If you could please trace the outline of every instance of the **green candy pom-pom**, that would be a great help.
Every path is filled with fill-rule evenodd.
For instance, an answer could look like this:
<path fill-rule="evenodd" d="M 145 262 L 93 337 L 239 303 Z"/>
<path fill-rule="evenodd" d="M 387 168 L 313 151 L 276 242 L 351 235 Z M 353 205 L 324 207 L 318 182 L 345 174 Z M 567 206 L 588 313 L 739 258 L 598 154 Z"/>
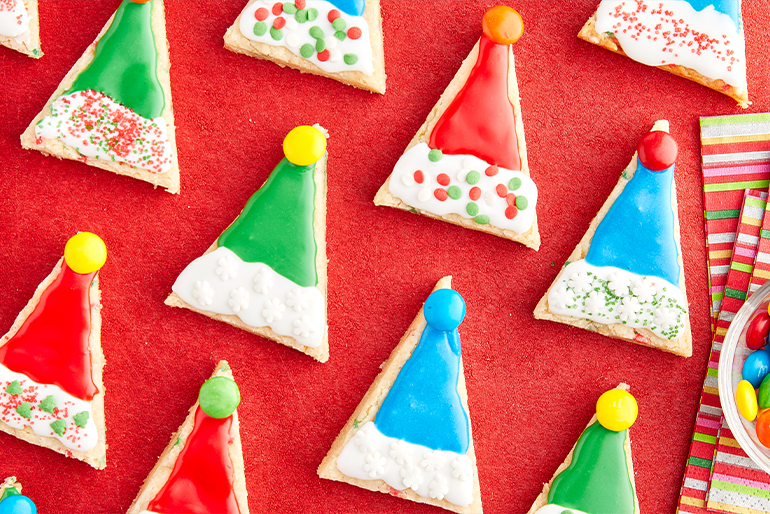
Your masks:
<path fill-rule="evenodd" d="M 479 213 L 479 209 L 478 205 L 474 202 L 469 202 L 466 206 L 466 210 L 469 215 L 471 216 L 475 216 Z"/>
<path fill-rule="evenodd" d="M 266 34 L 268 27 L 268 25 L 263 21 L 258 21 L 254 26 L 254 27 L 253 31 L 256 36 L 262 36 Z"/>
<path fill-rule="evenodd" d="M 357 55 L 353 54 L 345 54 L 343 57 L 344 61 L 347 65 L 351 65 L 356 64 L 356 63 L 358 59 Z"/>
<path fill-rule="evenodd" d="M 341 18 L 336 18 L 332 23 L 333 28 L 338 31 L 343 31 L 346 27 L 346 21 Z"/>
<path fill-rule="evenodd" d="M 307 18 L 308 16 L 308 21 L 314 21 L 318 16 L 318 10 L 315 8 L 309 8 L 308 11 Z"/>
<path fill-rule="evenodd" d="M 284 12 L 288 14 L 295 14 L 298 10 L 295 4 L 289 2 L 285 2 L 282 7 L 283 11 Z"/>
<path fill-rule="evenodd" d="M 489 219 L 487 215 L 482 215 L 474 218 L 474 220 L 477 224 L 484 225 L 489 223 Z"/>
<path fill-rule="evenodd" d="M 30 420 L 32 416 L 31 411 L 31 407 L 33 405 L 29 402 L 23 402 L 15 409 L 18 414 L 23 417 Z"/>
<path fill-rule="evenodd" d="M 300 51 L 300 55 L 304 58 L 308 59 L 309 58 L 314 54 L 315 50 L 314 46 L 308 43 L 301 45 Z"/>
<path fill-rule="evenodd" d="M 239 390 L 237 385 L 232 379 L 222 376 L 217 376 L 206 381 L 201 387 L 199 394 L 199 403 L 202 410 L 212 418 L 221 419 L 229 417 L 235 410 L 240 403 L 241 399 Z"/>
<path fill-rule="evenodd" d="M 275 27 L 271 27 L 270 30 L 271 37 L 275 40 L 278 41 L 283 38 L 283 33 L 282 29 L 276 29 Z"/>
<path fill-rule="evenodd" d="M 86 425 L 90 416 L 88 411 L 83 411 L 74 415 L 73 419 L 76 425 L 81 428 L 85 428 Z"/>
<path fill-rule="evenodd" d="M 526 209 L 528 205 L 528 200 L 523 196 L 517 196 L 515 202 L 517 209 L 522 210 Z"/>
<path fill-rule="evenodd" d="M 514 191 L 521 187 L 522 182 L 520 178 L 516 177 L 514 177 L 509 181 L 508 185 L 508 189 L 512 191 Z"/>
<path fill-rule="evenodd" d="M 334 35 L 338 40 L 343 41 L 348 37 L 344 31 L 336 31 Z"/>
<path fill-rule="evenodd" d="M 322 52 L 326 49 L 326 45 L 325 40 L 321 38 L 316 41 L 315 49 L 318 53 Z"/>
<path fill-rule="evenodd" d="M 471 185 L 474 185 L 478 183 L 480 179 L 480 174 L 478 171 L 472 170 L 467 174 L 466 178 L 466 182 Z"/>
<path fill-rule="evenodd" d="M 55 404 L 55 399 L 52 395 L 47 397 L 40 403 L 39 407 L 41 410 L 50 414 L 54 414 Z"/>
<path fill-rule="evenodd" d="M 462 196 L 462 192 L 460 188 L 457 186 L 452 186 L 448 188 L 448 194 L 450 198 L 454 199 L 458 199 Z"/>
<path fill-rule="evenodd" d="M 63 419 L 59 419 L 49 424 L 50 427 L 55 433 L 61 437 L 65 433 L 66 423 Z"/>
<path fill-rule="evenodd" d="M 13 380 L 15 381 L 11 382 L 5 390 L 8 394 L 14 396 L 19 395 L 23 393 L 23 391 L 18 380 Z"/>
<path fill-rule="evenodd" d="M 299 9 L 295 14 L 295 18 L 298 23 L 304 23 L 308 21 L 308 13 L 306 9 Z"/>
<path fill-rule="evenodd" d="M 325 35 L 324 31 L 319 27 L 318 26 L 314 26 L 309 29 L 309 35 L 315 39 L 320 39 L 324 37 Z"/>
<path fill-rule="evenodd" d="M 431 149 L 428 155 L 429 160 L 432 162 L 437 162 L 441 160 L 443 156 L 443 153 L 438 149 Z"/>

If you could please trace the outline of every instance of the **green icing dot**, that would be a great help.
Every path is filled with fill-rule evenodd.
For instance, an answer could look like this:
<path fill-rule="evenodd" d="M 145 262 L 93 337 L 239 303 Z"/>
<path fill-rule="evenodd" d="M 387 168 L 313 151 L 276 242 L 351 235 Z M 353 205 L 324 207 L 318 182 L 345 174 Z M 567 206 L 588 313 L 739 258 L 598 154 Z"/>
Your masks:
<path fill-rule="evenodd" d="M 283 12 L 287 13 L 288 14 L 294 14 L 298 11 L 297 7 L 292 3 L 286 2 L 284 3 L 283 4 Z"/>
<path fill-rule="evenodd" d="M 254 26 L 253 33 L 258 36 L 262 36 L 266 34 L 268 27 L 268 25 L 263 21 L 258 21 Z"/>
<path fill-rule="evenodd" d="M 326 44 L 324 39 L 318 39 L 316 42 L 315 50 L 320 53 L 321 52 L 323 52 L 326 48 Z"/>
<path fill-rule="evenodd" d="M 353 54 L 344 54 L 343 58 L 345 63 L 349 65 L 352 65 L 356 63 L 358 59 L 357 55 Z"/>
<path fill-rule="evenodd" d="M 52 396 L 48 396 L 40 403 L 39 408 L 45 412 L 52 414 L 54 414 L 55 404 L 55 398 Z"/>
<path fill-rule="evenodd" d="M 276 29 L 275 27 L 271 27 L 270 30 L 270 34 L 273 39 L 277 41 L 278 41 L 283 38 L 283 33 L 282 29 Z"/>
<path fill-rule="evenodd" d="M 206 381 L 201 387 L 199 394 L 199 400 L 200 406 L 204 412 L 212 418 L 221 419 L 226 418 L 232 414 L 240 403 L 240 393 L 236 383 L 232 379 L 222 376 L 217 376 Z"/>
<path fill-rule="evenodd" d="M 83 411 L 74 415 L 73 419 L 76 425 L 81 428 L 85 428 L 87 422 L 90 416 L 88 411 Z"/>
<path fill-rule="evenodd" d="M 318 10 L 315 8 L 310 8 L 309 7 L 307 16 L 309 21 L 314 21 L 318 16 Z"/>
<path fill-rule="evenodd" d="M 474 202 L 469 202 L 466 206 L 466 210 L 469 215 L 471 216 L 475 216 L 479 213 L 479 209 L 478 205 Z"/>
<path fill-rule="evenodd" d="M 443 154 L 440 150 L 436 149 L 431 149 L 428 155 L 429 160 L 432 162 L 437 162 L 441 160 L 443 156 Z"/>
<path fill-rule="evenodd" d="M 482 215 L 474 218 L 474 221 L 478 224 L 484 225 L 489 223 L 489 219 L 487 215 Z"/>
<path fill-rule="evenodd" d="M 336 31 L 334 35 L 338 40 L 343 41 L 345 40 L 347 36 L 345 32 L 343 31 Z"/>
<path fill-rule="evenodd" d="M 22 394 L 24 392 L 23 391 L 18 380 L 14 380 L 16 381 L 11 382 L 5 390 L 7 393 L 13 396 Z"/>
<path fill-rule="evenodd" d="M 316 39 L 320 39 L 324 37 L 325 35 L 324 31 L 319 27 L 318 26 L 314 26 L 309 29 L 309 32 L 310 36 Z"/>
<path fill-rule="evenodd" d="M 307 9 L 301 9 L 296 12 L 295 17 L 296 21 L 299 23 L 304 23 L 308 21 L 308 14 Z"/>
<path fill-rule="evenodd" d="M 508 189 L 514 191 L 521 187 L 522 182 L 520 178 L 516 177 L 514 177 L 509 181 L 508 185 Z"/>
<path fill-rule="evenodd" d="M 300 49 L 300 55 L 304 58 L 309 58 L 314 54 L 315 50 L 314 46 L 308 43 L 302 45 Z"/>
<path fill-rule="evenodd" d="M 338 31 L 343 31 L 346 27 L 346 21 L 341 18 L 336 18 L 332 23 L 333 28 Z"/>
<path fill-rule="evenodd" d="M 452 186 L 448 188 L 448 194 L 450 198 L 454 199 L 458 199 L 462 196 L 462 192 L 460 188 L 457 186 Z"/>
<path fill-rule="evenodd" d="M 480 174 L 478 171 L 472 170 L 467 174 L 466 178 L 466 182 L 471 185 L 474 185 L 478 183 L 480 179 Z"/>
<path fill-rule="evenodd" d="M 65 433 L 66 423 L 63 419 L 59 419 L 49 424 L 50 427 L 55 433 L 61 437 Z"/>
<path fill-rule="evenodd" d="M 528 200 L 523 196 L 517 196 L 515 202 L 516 206 L 519 210 L 523 210 L 527 208 L 528 204 Z"/>
<path fill-rule="evenodd" d="M 18 414 L 24 418 L 31 419 L 31 408 L 32 404 L 29 402 L 23 402 L 15 409 Z"/>

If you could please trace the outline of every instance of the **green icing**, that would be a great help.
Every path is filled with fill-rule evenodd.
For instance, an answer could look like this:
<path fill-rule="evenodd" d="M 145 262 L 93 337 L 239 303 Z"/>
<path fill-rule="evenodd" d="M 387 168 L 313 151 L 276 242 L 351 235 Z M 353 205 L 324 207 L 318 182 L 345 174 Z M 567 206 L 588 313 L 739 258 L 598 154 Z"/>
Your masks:
<path fill-rule="evenodd" d="M 61 437 L 65 433 L 66 423 L 62 418 L 50 423 L 50 428 L 58 435 Z"/>
<path fill-rule="evenodd" d="M 16 381 L 11 382 L 5 390 L 8 394 L 14 396 L 19 395 L 23 393 L 23 391 L 18 380 L 14 380 Z"/>
<path fill-rule="evenodd" d="M 18 414 L 23 417 L 29 419 L 32 417 L 31 410 L 32 404 L 29 402 L 23 402 L 15 409 Z"/>
<path fill-rule="evenodd" d="M 627 461 L 624 445 L 628 436 L 627 431 L 612 432 L 597 422 L 586 428 L 575 447 L 571 464 L 552 483 L 548 498 L 548 503 L 595 514 L 634 514 L 635 506 L 635 496 L 628 472 Z"/>
<path fill-rule="evenodd" d="M 76 425 L 81 428 L 85 428 L 85 427 L 90 416 L 88 411 L 83 411 L 78 413 L 73 416 L 73 419 Z"/>
<path fill-rule="evenodd" d="M 21 494 L 17 488 L 15 487 L 7 487 L 9 488 L 4 488 L 1 495 L 0 496 L 0 502 L 6 498 L 10 496 L 18 495 Z"/>
<path fill-rule="evenodd" d="M 55 404 L 55 399 L 52 395 L 47 397 L 40 403 L 39 407 L 41 410 L 50 414 L 54 414 Z"/>
<path fill-rule="evenodd" d="M 276 167 L 264 185 L 250 198 L 239 217 L 219 237 L 217 245 L 227 247 L 243 260 L 251 263 L 260 262 L 268 265 L 276 272 L 302 287 L 312 287 L 317 285 L 316 260 L 317 247 L 313 227 L 315 195 L 316 186 L 314 180 L 315 164 L 303 167 L 294 165 L 284 158 Z"/>
<path fill-rule="evenodd" d="M 124 0 L 116 12 L 112 23 L 97 45 L 94 58 L 87 68 L 78 76 L 67 94 L 91 89 L 101 92 L 145 118 L 150 119 L 161 116 L 165 103 L 165 96 L 156 72 L 158 57 L 152 27 L 152 17 L 153 1 L 141 4 L 128 0 Z"/>

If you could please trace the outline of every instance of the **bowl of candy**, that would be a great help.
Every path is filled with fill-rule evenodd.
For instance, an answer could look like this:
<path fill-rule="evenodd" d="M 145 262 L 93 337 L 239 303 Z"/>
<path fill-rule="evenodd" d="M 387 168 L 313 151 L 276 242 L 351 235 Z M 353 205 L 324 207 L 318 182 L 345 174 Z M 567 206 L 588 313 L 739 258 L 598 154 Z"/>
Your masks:
<path fill-rule="evenodd" d="M 735 316 L 725 337 L 721 351 L 718 369 L 718 382 L 719 394 L 724 416 L 734 437 L 749 457 L 766 472 L 770 473 L 770 346 L 767 341 L 770 330 L 770 282 L 767 282 L 748 299 Z"/>

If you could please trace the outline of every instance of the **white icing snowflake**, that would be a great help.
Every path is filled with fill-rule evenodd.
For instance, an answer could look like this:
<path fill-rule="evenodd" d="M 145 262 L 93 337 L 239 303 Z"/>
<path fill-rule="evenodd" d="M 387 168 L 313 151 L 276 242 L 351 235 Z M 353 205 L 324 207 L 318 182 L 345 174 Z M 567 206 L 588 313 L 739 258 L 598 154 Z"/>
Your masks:
<path fill-rule="evenodd" d="M 270 270 L 266 266 L 258 270 L 254 277 L 254 289 L 257 293 L 262 294 L 267 294 L 274 284 L 274 280 Z"/>
<path fill-rule="evenodd" d="M 370 430 L 362 430 L 364 429 L 358 431 L 354 437 L 354 443 L 359 449 L 363 453 L 373 453 L 376 449 L 376 442 L 374 436 L 374 432 Z"/>
<path fill-rule="evenodd" d="M 493 206 L 496 200 L 496 194 L 490 191 L 487 191 L 483 196 L 484 202 L 489 206 Z"/>
<path fill-rule="evenodd" d="M 403 173 L 401 176 L 401 180 L 403 184 L 407 187 L 412 187 L 415 183 L 415 181 L 412 174 L 410 173 Z"/>
<path fill-rule="evenodd" d="M 217 260 L 218 265 L 214 273 L 223 281 L 226 281 L 232 278 L 236 277 L 239 263 L 237 259 L 232 255 L 226 255 Z"/>
<path fill-rule="evenodd" d="M 264 307 L 262 314 L 265 319 L 269 323 L 282 319 L 283 313 L 287 307 L 283 304 L 282 304 L 278 298 L 274 298 L 273 300 L 269 300 L 265 302 Z"/>
<path fill-rule="evenodd" d="M 428 201 L 431 198 L 432 194 L 431 190 L 429 188 L 423 187 L 418 193 L 417 198 L 419 201 L 424 202 Z"/>
<path fill-rule="evenodd" d="M 472 171 L 466 168 L 462 168 L 457 174 L 457 180 L 462 183 L 466 181 L 467 175 Z"/>
<path fill-rule="evenodd" d="M 232 309 L 236 313 L 249 308 L 249 293 L 246 289 L 242 287 L 238 287 L 230 292 L 230 299 L 228 300 L 228 304 Z"/>
<path fill-rule="evenodd" d="M 443 500 L 445 496 L 449 489 L 447 480 L 444 476 L 439 474 L 430 482 L 429 487 L 429 491 L 430 497 L 439 500 Z"/>
<path fill-rule="evenodd" d="M 626 277 L 621 275 L 617 273 L 613 273 L 609 275 L 609 288 L 618 296 L 625 296 L 628 292 L 628 288 L 630 285 L 630 281 Z"/>
<path fill-rule="evenodd" d="M 416 491 L 423 482 L 422 472 L 419 467 L 410 462 L 406 462 L 406 464 L 401 468 L 400 473 L 404 486 Z"/>
<path fill-rule="evenodd" d="M 375 478 L 382 475 L 385 470 L 386 458 L 381 455 L 379 451 L 375 451 L 366 455 L 365 460 L 364 471 L 366 471 L 371 478 Z"/>
<path fill-rule="evenodd" d="M 445 462 L 445 458 L 440 451 L 428 451 L 423 454 L 423 459 L 420 463 L 428 472 L 432 472 L 438 470 L 442 468 Z"/>
<path fill-rule="evenodd" d="M 193 298 L 197 299 L 198 303 L 202 306 L 212 305 L 213 301 L 214 291 L 208 281 L 196 281 L 192 293 Z"/>
<path fill-rule="evenodd" d="M 569 306 L 574 305 L 574 291 L 563 286 L 556 290 L 555 295 L 554 302 L 554 306 L 558 309 L 565 309 Z"/>
<path fill-rule="evenodd" d="M 391 443 L 391 449 L 389 453 L 390 457 L 394 459 L 398 465 L 402 465 L 406 462 L 411 462 L 411 458 L 412 452 L 408 444 L 404 441 L 399 440 L 395 442 Z"/>
<path fill-rule="evenodd" d="M 472 474 L 472 467 L 470 459 L 465 455 L 461 455 L 455 459 L 451 462 L 452 472 L 452 477 L 458 478 L 462 481 L 465 481 L 471 478 Z"/>
<path fill-rule="evenodd" d="M 662 308 L 655 309 L 653 322 L 664 330 L 667 330 L 676 324 L 677 320 L 677 315 L 675 311 L 671 309 L 664 307 L 660 307 Z"/>
<path fill-rule="evenodd" d="M 602 292 L 592 291 L 585 300 L 585 308 L 587 313 L 591 315 L 598 315 L 601 309 L 606 306 L 606 301 L 605 296 Z"/>
<path fill-rule="evenodd" d="M 292 48 L 296 48 L 298 47 L 300 43 L 300 39 L 298 35 L 293 33 L 291 33 L 286 36 L 286 42 L 288 46 Z M 291 21 L 294 18 L 290 18 Z M 287 23 L 287 29 L 288 27 L 288 21 Z"/>
<path fill-rule="evenodd" d="M 635 297 L 626 297 L 622 299 L 622 303 L 619 307 L 619 319 L 622 321 L 635 321 L 637 318 L 637 314 L 640 307 L 638 299 Z"/>
<path fill-rule="evenodd" d="M 590 291 L 592 287 L 593 278 L 585 271 L 581 271 L 576 273 L 572 273 L 568 282 L 568 286 L 573 289 L 579 293 L 582 293 Z"/>
<path fill-rule="evenodd" d="M 302 290 L 303 289 L 295 288 L 290 291 L 286 293 L 286 305 L 293 308 L 294 311 L 299 312 L 309 308 L 309 295 Z"/>
<path fill-rule="evenodd" d="M 293 321 L 293 331 L 294 335 L 299 336 L 306 338 L 309 337 L 310 333 L 315 332 L 314 327 L 310 316 L 307 315 Z"/>
<path fill-rule="evenodd" d="M 637 297 L 640 303 L 646 303 L 653 300 L 653 298 L 656 293 L 656 289 L 650 280 L 646 278 L 635 281 L 634 286 L 632 290 L 633 294 Z"/>

